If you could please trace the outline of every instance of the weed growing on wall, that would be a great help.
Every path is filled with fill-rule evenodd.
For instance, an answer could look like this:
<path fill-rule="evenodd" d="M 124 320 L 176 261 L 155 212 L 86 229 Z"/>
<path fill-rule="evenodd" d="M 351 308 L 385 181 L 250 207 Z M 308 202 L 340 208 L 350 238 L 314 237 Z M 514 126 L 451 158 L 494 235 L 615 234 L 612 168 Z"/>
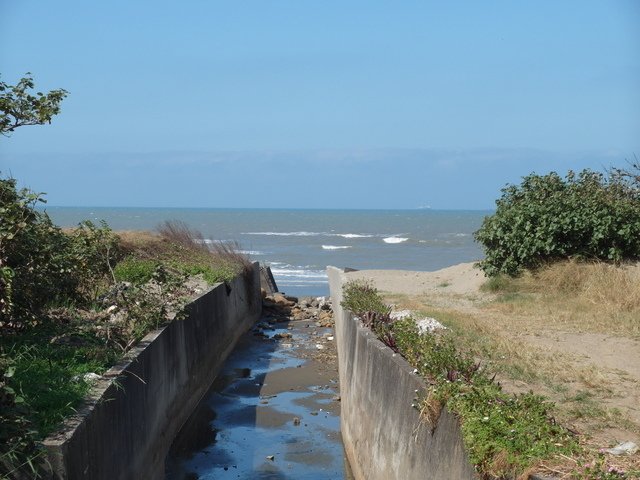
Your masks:
<path fill-rule="evenodd" d="M 578 443 L 571 433 L 556 423 L 552 416 L 553 406 L 540 396 L 529 393 L 518 395 L 509 395 L 503 392 L 500 386 L 480 364 L 469 355 L 457 349 L 451 338 L 445 333 L 421 334 L 413 318 L 376 323 L 376 319 L 388 314 L 390 309 L 385 304 L 376 289 L 370 283 L 356 282 L 347 282 L 343 289 L 343 307 L 353 312 L 365 325 L 370 326 L 387 345 L 391 337 L 394 346 L 427 382 L 430 387 L 417 406 L 422 413 L 425 420 L 435 427 L 439 414 L 444 406 L 460 418 L 464 441 L 470 458 L 482 478 L 515 478 L 540 461 L 551 457 L 555 454 L 572 455 L 579 451 Z M 350 307 L 359 309 L 354 313 Z"/>

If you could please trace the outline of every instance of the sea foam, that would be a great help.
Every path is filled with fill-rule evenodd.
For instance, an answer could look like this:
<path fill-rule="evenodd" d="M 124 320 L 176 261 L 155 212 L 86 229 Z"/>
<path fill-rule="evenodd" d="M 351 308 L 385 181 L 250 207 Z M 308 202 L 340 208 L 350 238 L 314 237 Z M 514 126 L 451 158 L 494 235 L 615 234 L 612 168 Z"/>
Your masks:
<path fill-rule="evenodd" d="M 387 237 L 383 239 L 384 242 L 390 244 L 396 244 L 404 242 L 408 240 L 408 238 L 392 236 L 391 237 Z"/>

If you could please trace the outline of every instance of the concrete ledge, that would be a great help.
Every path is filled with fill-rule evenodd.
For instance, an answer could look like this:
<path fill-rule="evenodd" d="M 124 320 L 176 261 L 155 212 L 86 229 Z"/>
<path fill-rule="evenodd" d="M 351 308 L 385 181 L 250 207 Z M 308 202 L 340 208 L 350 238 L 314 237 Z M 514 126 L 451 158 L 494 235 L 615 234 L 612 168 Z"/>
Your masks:
<path fill-rule="evenodd" d="M 238 277 L 227 284 L 219 284 L 187 305 L 187 318 L 171 322 L 163 328 L 148 334 L 136 348 L 131 351 L 127 361 L 109 370 L 104 377 L 93 389 L 87 403 L 78 414 L 68 420 L 60 431 L 44 441 L 54 473 L 54 478 L 103 480 L 124 479 L 153 479 L 164 478 L 164 464 L 166 455 L 175 436 L 213 381 L 239 338 L 259 317 L 261 309 L 259 267 L 255 262 L 249 275 Z"/>
<path fill-rule="evenodd" d="M 343 271 L 334 267 L 327 267 L 334 314 L 338 355 L 341 398 L 341 430 L 347 456 L 356 479 L 376 480 L 403 479 L 474 479 L 474 471 L 464 448 L 458 419 L 444 409 L 433 431 L 420 420 L 418 412 L 412 405 L 417 395 L 415 391 L 424 391 L 426 386 L 404 359 L 380 342 L 370 330 L 362 327 L 352 314 L 341 307 L 344 278 Z"/>

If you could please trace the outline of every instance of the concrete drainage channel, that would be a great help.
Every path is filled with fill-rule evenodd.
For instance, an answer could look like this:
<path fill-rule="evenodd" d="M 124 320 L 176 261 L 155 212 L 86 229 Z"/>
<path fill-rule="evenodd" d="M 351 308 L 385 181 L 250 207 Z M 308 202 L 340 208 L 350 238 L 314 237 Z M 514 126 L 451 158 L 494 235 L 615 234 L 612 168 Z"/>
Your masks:
<path fill-rule="evenodd" d="M 256 327 L 242 337 L 212 386 L 175 439 L 166 462 L 166 476 L 167 480 L 229 478 L 278 479 L 353 479 L 345 458 L 340 432 L 340 402 L 336 352 L 329 306 L 307 299 L 294 306 L 289 302 L 272 302 L 267 297 L 263 317 Z"/>

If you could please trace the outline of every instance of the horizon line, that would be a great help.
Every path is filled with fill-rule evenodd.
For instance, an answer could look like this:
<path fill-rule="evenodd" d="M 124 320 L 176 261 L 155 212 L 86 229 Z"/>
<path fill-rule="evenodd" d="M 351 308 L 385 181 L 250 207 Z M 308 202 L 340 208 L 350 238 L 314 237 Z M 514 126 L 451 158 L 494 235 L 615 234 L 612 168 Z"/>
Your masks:
<path fill-rule="evenodd" d="M 159 210 L 163 209 L 170 210 L 293 210 L 300 211 L 304 210 L 323 211 L 426 211 L 424 212 L 433 211 L 437 212 L 448 211 L 462 211 L 485 212 L 494 211 L 495 208 L 491 209 L 487 208 L 480 209 L 476 208 L 443 208 L 421 207 L 386 208 L 382 207 L 362 208 L 364 207 L 349 207 L 345 208 L 335 207 L 213 207 L 205 206 L 201 207 L 185 206 L 113 206 L 95 205 L 89 206 L 67 205 L 56 205 L 40 204 L 35 206 L 37 209 L 56 208 L 83 209 L 150 209 Z"/>

